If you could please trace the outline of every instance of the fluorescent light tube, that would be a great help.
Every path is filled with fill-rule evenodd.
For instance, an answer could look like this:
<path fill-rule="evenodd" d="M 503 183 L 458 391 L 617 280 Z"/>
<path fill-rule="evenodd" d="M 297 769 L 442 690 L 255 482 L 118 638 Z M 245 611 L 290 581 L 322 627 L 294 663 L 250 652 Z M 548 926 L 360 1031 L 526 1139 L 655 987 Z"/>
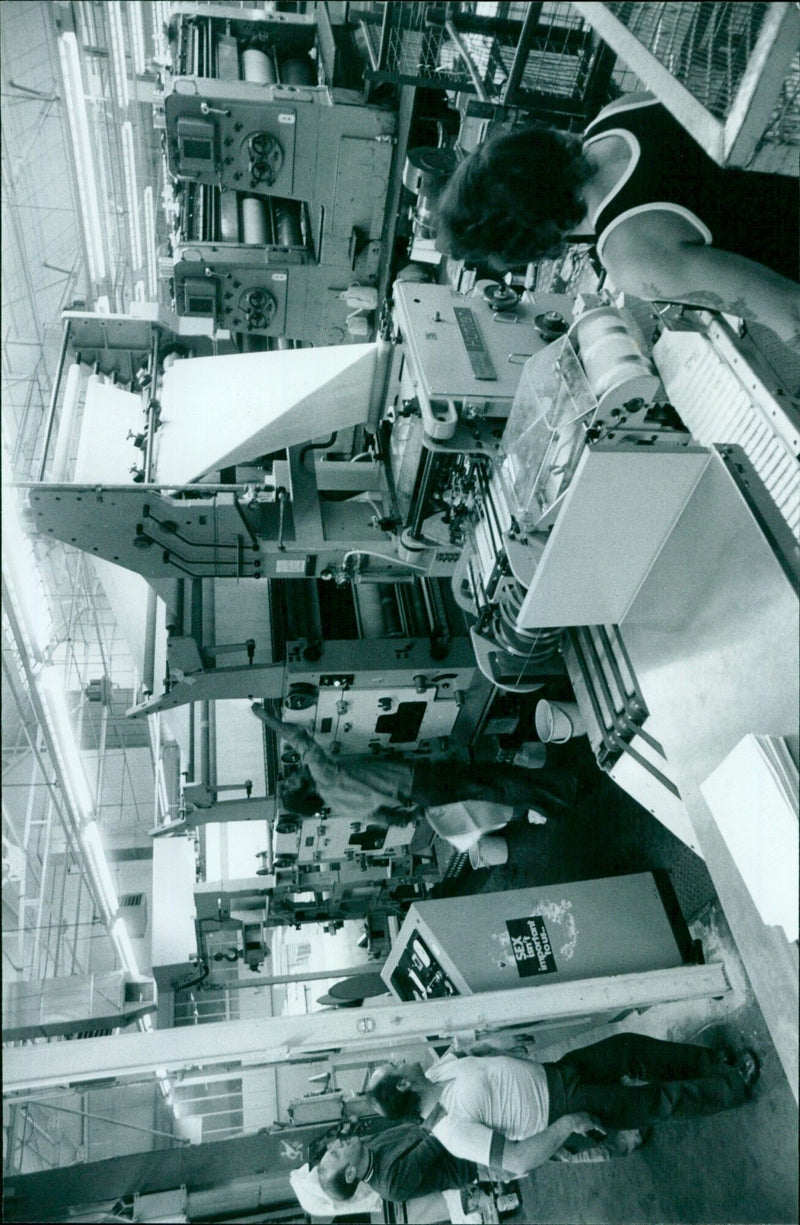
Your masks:
<path fill-rule="evenodd" d="M 105 5 L 111 39 L 111 54 L 114 70 L 118 101 L 122 108 L 126 109 L 129 104 L 129 93 L 121 11 L 121 6 L 117 0 L 113 0 Z"/>
<path fill-rule="evenodd" d="M 150 300 L 155 301 L 157 297 L 156 252 L 155 217 L 155 203 L 153 186 L 147 185 L 143 192 L 145 244 L 145 255 L 147 271 L 148 289 Z"/>
<path fill-rule="evenodd" d="M 119 916 L 112 922 L 111 934 L 125 969 L 132 975 L 138 975 L 139 971 L 137 959 L 132 946 L 130 936 L 124 918 Z"/>
<path fill-rule="evenodd" d="M 102 281 L 106 274 L 104 239 L 97 192 L 97 182 L 93 157 L 77 41 L 75 33 L 67 32 L 59 37 L 58 46 L 64 85 L 64 97 L 72 140 L 72 148 L 76 166 L 83 230 L 86 243 L 90 278 L 93 282 Z"/>
<path fill-rule="evenodd" d="M 130 21 L 132 52 L 135 75 L 142 76 L 146 70 L 144 34 L 140 2 L 128 3 L 127 10 Z"/>
<path fill-rule="evenodd" d="M 82 831 L 81 837 L 91 865 L 93 878 L 98 885 L 102 899 L 108 910 L 113 915 L 119 910 L 119 901 L 115 885 L 112 879 L 105 851 L 102 844 L 98 827 L 96 821 L 89 821 Z"/>
<path fill-rule="evenodd" d="M 142 265 L 142 254 L 141 231 L 139 217 L 139 195 L 136 172 L 133 133 L 133 127 L 131 121 L 126 121 L 122 126 L 123 169 L 125 181 L 128 210 L 129 226 L 134 267 L 138 270 Z"/>

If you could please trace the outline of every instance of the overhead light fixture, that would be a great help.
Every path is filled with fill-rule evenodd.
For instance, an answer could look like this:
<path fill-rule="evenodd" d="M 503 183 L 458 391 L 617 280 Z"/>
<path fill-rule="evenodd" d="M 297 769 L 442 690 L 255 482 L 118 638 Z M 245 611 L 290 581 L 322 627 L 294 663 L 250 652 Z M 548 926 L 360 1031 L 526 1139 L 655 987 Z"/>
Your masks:
<path fill-rule="evenodd" d="M 86 819 L 94 812 L 94 802 L 75 737 L 67 706 L 62 673 L 56 666 L 43 669 L 37 676 L 37 687 L 49 718 L 56 748 L 60 758 L 60 764 L 70 793 L 69 798 L 77 814 Z"/>
<path fill-rule="evenodd" d="M 150 300 L 155 301 L 157 297 L 156 250 L 155 217 L 155 203 L 153 186 L 149 185 L 144 188 L 143 195 L 145 246 L 145 257 L 147 272 L 148 289 Z"/>
<path fill-rule="evenodd" d="M 125 110 L 129 104 L 129 92 L 121 10 L 121 6 L 117 0 L 112 0 L 105 5 L 111 44 L 111 56 L 113 64 L 117 98 L 120 106 Z"/>
<path fill-rule="evenodd" d="M 134 70 L 137 76 L 144 75 L 146 68 L 144 32 L 140 3 L 128 3 L 127 10 L 130 21 L 132 51 Z"/>
<path fill-rule="evenodd" d="M 132 946 L 130 936 L 123 916 L 118 916 L 113 922 L 111 928 L 111 936 L 124 967 L 127 972 L 133 975 L 138 975 L 139 971 L 137 959 Z"/>
<path fill-rule="evenodd" d="M 125 181 L 132 254 L 136 270 L 142 267 L 142 254 L 141 231 L 139 217 L 139 196 L 135 160 L 133 132 L 133 124 L 127 120 L 122 126 L 123 169 Z"/>
<path fill-rule="evenodd" d="M 65 101 L 75 163 L 83 229 L 87 252 L 89 277 L 92 282 L 102 281 L 106 274 L 104 232 L 101 222 L 94 160 L 76 34 L 67 31 L 58 38 L 58 48 L 64 87 L 63 95 Z"/>
<path fill-rule="evenodd" d="M 102 901 L 111 917 L 119 910 L 119 901 L 117 892 L 112 878 L 96 821 L 89 821 L 81 832 L 81 837 L 92 871 L 92 876 L 99 889 Z"/>
<path fill-rule="evenodd" d="M 77 7 L 83 38 L 84 45 L 88 45 L 93 47 L 97 47 L 97 33 L 94 15 L 92 8 L 92 4 L 87 0 L 79 0 Z"/>
<path fill-rule="evenodd" d="M 152 7 L 153 13 L 153 39 L 156 55 L 161 56 L 168 50 L 167 41 L 163 33 L 163 27 L 168 24 L 169 18 L 169 5 L 161 0 L 155 0 Z"/>

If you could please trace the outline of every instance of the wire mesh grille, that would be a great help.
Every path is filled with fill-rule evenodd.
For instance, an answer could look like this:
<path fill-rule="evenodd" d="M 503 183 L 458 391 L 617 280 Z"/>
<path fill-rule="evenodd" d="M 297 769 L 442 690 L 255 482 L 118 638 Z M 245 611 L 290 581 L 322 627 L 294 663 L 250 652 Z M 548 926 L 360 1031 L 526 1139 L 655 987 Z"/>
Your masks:
<path fill-rule="evenodd" d="M 798 149 L 800 145 L 800 52 L 795 57 L 783 83 L 770 120 L 761 138 L 752 164 L 753 168 L 767 172 L 796 174 L 798 165 Z"/>
<path fill-rule="evenodd" d="M 770 6 L 766 3 L 735 3 L 689 0 L 685 2 L 618 2 L 612 1 L 604 5 L 696 99 L 714 116 L 723 120 L 727 118 L 744 75 L 759 33 Z"/>
<path fill-rule="evenodd" d="M 554 0 L 541 6 L 540 17 L 526 52 L 522 72 L 510 103 L 521 106 L 547 96 L 582 103 L 600 45 L 590 28 L 569 4 Z M 474 92 L 475 88 L 469 69 L 442 23 L 431 23 L 437 6 L 406 0 L 400 4 L 389 1 L 382 68 L 388 75 L 430 87 Z M 528 8 L 527 3 L 462 5 L 454 23 L 489 99 L 498 101 L 509 77 Z M 372 24 L 366 30 L 377 62 L 380 45 L 380 26 Z M 371 4 L 371 18 L 383 17 L 387 7 L 386 0 Z M 485 32 L 469 28 L 485 22 Z"/>

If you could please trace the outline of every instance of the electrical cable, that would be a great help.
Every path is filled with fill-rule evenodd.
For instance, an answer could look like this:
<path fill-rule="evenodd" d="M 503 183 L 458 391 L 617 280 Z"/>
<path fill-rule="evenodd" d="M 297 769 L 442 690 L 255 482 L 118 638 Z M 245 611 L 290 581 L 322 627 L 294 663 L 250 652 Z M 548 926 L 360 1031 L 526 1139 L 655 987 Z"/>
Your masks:
<path fill-rule="evenodd" d="M 305 457 L 310 451 L 321 450 L 325 451 L 330 449 L 336 442 L 338 435 L 338 431 L 334 431 L 330 436 L 330 438 L 321 443 L 308 443 L 303 446 L 300 452 L 299 461 L 301 465 L 304 463 Z"/>

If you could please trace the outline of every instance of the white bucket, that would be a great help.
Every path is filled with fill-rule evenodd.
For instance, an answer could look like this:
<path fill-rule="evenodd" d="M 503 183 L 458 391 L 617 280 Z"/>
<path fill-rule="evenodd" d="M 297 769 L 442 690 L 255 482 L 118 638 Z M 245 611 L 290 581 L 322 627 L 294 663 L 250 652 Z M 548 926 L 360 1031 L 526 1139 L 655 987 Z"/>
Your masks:
<path fill-rule="evenodd" d="M 535 722 L 537 734 L 544 743 L 563 744 L 572 737 L 585 734 L 586 730 L 577 703 L 556 702 L 541 700 L 536 707 Z"/>
<path fill-rule="evenodd" d="M 482 838 L 470 848 L 469 853 L 470 864 L 474 868 L 497 866 L 506 863 L 508 858 L 508 845 L 505 837 L 494 835 L 489 835 Z"/>

